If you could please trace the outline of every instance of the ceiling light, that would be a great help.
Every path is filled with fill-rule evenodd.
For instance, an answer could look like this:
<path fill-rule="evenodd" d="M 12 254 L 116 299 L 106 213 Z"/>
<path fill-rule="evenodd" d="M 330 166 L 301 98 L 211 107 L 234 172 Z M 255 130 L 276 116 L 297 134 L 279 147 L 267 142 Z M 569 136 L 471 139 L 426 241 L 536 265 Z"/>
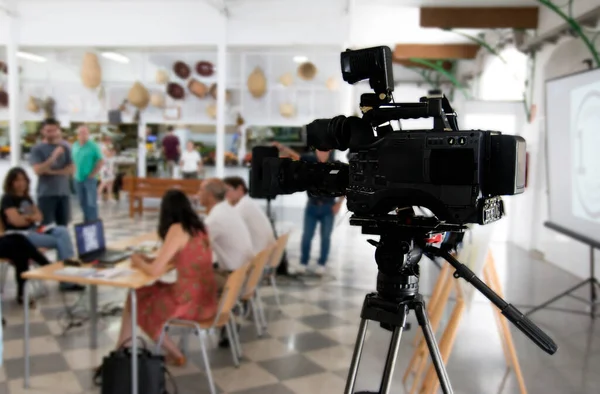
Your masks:
<path fill-rule="evenodd" d="M 130 61 L 129 58 L 121 54 L 114 52 L 102 52 L 102 57 L 121 63 L 127 64 Z"/>
<path fill-rule="evenodd" d="M 16 53 L 19 58 L 30 60 L 36 62 L 42 63 L 47 61 L 48 60 L 44 57 L 30 53 L 26 52 L 22 52 L 20 51 Z"/>
<path fill-rule="evenodd" d="M 308 57 L 304 56 L 294 56 L 293 59 L 294 62 L 299 63 L 303 63 L 308 61 Z"/>

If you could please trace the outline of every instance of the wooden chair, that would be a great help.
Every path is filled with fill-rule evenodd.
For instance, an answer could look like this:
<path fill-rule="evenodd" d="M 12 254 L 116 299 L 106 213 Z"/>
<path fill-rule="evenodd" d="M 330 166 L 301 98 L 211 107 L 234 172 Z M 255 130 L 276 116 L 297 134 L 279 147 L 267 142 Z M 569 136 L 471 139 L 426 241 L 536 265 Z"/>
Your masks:
<path fill-rule="evenodd" d="M 260 252 L 251 260 L 247 281 L 239 301 L 249 303 L 252 309 L 253 318 L 256 328 L 258 337 L 261 337 L 263 333 L 263 327 L 266 327 L 266 320 L 261 298 L 259 294 L 259 284 L 263 277 L 265 269 L 271 256 L 275 245 L 271 245 Z"/>
<path fill-rule="evenodd" d="M 190 320 L 172 319 L 166 322 L 163 326 L 159 340 L 157 344 L 157 353 L 160 349 L 164 336 L 171 326 L 189 328 L 194 330 L 200 342 L 202 356 L 211 394 L 217 393 L 213 379 L 208 356 L 206 349 L 203 335 L 208 333 L 212 329 L 225 327 L 228 336 L 230 340 L 230 346 L 235 367 L 239 367 L 239 359 L 242 355 L 242 351 L 232 310 L 238 302 L 240 294 L 246 280 L 250 264 L 246 264 L 229 275 L 221 296 L 216 316 L 213 320 L 196 322 Z"/>
<path fill-rule="evenodd" d="M 273 289 L 277 307 L 280 312 L 281 309 L 281 305 L 279 297 L 279 292 L 276 281 L 276 273 L 277 269 L 280 264 L 284 254 L 290 236 L 289 232 L 280 236 L 277 240 L 275 244 L 273 252 L 270 259 L 266 270 L 266 274 Z"/>

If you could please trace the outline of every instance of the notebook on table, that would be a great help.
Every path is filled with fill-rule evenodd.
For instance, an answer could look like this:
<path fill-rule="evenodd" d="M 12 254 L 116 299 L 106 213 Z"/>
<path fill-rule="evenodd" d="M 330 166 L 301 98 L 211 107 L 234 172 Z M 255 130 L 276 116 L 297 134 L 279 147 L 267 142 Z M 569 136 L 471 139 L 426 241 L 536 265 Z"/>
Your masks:
<path fill-rule="evenodd" d="M 88 263 L 96 261 L 106 265 L 113 265 L 128 258 L 131 253 L 123 250 L 112 250 L 106 248 L 106 244 L 103 223 L 100 219 L 98 221 L 76 224 L 75 227 L 75 234 L 77 250 L 79 259 L 83 262 Z"/>

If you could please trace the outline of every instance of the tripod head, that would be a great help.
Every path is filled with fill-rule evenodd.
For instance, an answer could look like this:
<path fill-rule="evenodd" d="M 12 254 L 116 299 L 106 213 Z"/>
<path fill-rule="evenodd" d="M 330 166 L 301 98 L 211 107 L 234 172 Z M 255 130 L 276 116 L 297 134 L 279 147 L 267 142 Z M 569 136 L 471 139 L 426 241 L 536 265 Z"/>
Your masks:
<path fill-rule="evenodd" d="M 378 266 L 377 289 L 377 297 L 385 304 L 402 303 L 418 297 L 419 265 L 423 253 L 443 258 L 456 270 L 453 275 L 456 279 L 463 278 L 499 308 L 503 315 L 540 348 L 551 355 L 556 352 L 557 346 L 551 338 L 516 308 L 504 300 L 490 288 L 472 271 L 449 253 L 457 246 L 451 242 L 443 244 L 440 248 L 433 245 L 431 235 L 447 232 L 459 233 L 465 231 L 465 226 L 442 223 L 434 217 L 415 216 L 412 208 L 397 212 L 397 215 L 371 216 L 361 216 L 353 215 L 350 220 L 351 225 L 361 226 L 363 234 L 376 234 L 381 236 L 379 241 L 368 240 L 370 244 L 376 246 L 375 258 Z"/>

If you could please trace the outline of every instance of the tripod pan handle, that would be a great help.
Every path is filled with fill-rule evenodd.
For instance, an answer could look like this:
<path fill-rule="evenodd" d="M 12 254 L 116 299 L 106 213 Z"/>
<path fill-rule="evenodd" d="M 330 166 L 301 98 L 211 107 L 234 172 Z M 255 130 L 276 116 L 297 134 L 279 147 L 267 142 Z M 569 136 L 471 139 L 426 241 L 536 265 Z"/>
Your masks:
<path fill-rule="evenodd" d="M 556 352 L 558 347 L 553 340 L 538 327 L 528 318 L 525 316 L 516 308 L 511 304 L 507 304 L 506 308 L 502 309 L 502 314 L 539 347 L 552 356 Z"/>

